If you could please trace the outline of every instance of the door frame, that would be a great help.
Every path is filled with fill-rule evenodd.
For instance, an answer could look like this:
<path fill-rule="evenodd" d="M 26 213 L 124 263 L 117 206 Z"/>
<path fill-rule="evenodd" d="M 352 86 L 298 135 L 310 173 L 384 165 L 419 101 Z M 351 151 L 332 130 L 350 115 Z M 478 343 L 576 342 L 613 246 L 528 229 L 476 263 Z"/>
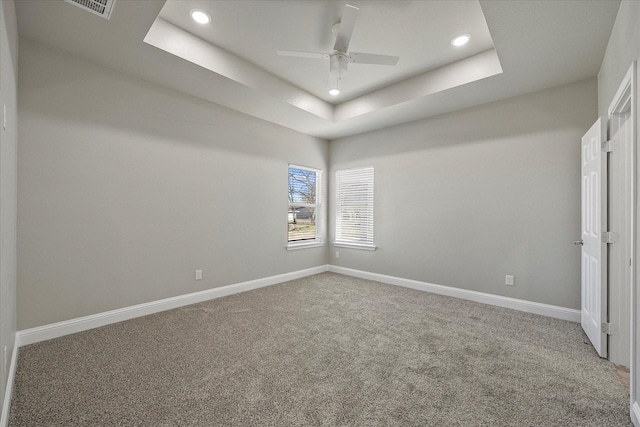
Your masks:
<path fill-rule="evenodd" d="M 618 237 L 608 253 L 609 270 L 607 283 L 608 293 L 608 322 L 614 326 L 612 334 L 608 336 L 609 360 L 617 364 L 630 367 L 633 337 L 631 333 L 632 311 L 631 297 L 634 286 L 634 276 L 635 266 L 633 262 L 635 251 L 634 239 L 635 229 L 635 184 L 636 168 L 635 161 L 636 145 L 634 136 L 633 103 L 634 99 L 632 86 L 634 69 L 632 65 L 617 91 L 608 109 L 608 138 L 613 148 L 608 160 L 609 188 L 610 190 L 607 203 L 609 229 L 615 232 Z M 620 134 L 620 118 L 623 114 L 626 118 L 624 133 Z"/>
<path fill-rule="evenodd" d="M 631 151 L 633 158 L 631 174 L 631 240 L 630 249 L 631 253 L 630 292 L 630 368 L 630 416 L 635 426 L 640 427 L 640 403 L 637 399 L 640 395 L 640 362 L 638 358 L 640 354 L 640 316 L 636 313 L 640 305 L 638 299 L 638 279 L 637 268 L 640 262 L 638 258 L 637 243 L 640 238 L 639 230 L 637 226 L 640 222 L 637 190 L 640 186 L 640 178 L 637 172 L 640 161 L 640 151 L 638 147 L 637 125 L 639 120 L 637 105 L 638 94 L 637 79 L 637 62 L 633 61 L 611 102 L 608 112 L 609 118 L 623 107 L 625 102 L 630 102 L 631 138 L 632 144 Z"/>

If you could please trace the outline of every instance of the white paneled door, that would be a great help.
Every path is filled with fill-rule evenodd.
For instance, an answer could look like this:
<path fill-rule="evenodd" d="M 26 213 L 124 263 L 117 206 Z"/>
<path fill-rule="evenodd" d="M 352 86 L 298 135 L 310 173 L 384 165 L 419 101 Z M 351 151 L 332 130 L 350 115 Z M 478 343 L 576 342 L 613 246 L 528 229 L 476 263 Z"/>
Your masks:
<path fill-rule="evenodd" d="M 607 222 L 606 214 L 607 192 L 607 156 L 603 149 L 603 144 L 606 140 L 606 121 L 603 116 L 596 122 L 582 138 L 582 242 L 581 282 L 582 292 L 581 322 L 582 327 L 600 356 L 607 357 L 607 336 L 603 330 L 603 325 L 607 320 L 607 244 L 604 238 Z"/>

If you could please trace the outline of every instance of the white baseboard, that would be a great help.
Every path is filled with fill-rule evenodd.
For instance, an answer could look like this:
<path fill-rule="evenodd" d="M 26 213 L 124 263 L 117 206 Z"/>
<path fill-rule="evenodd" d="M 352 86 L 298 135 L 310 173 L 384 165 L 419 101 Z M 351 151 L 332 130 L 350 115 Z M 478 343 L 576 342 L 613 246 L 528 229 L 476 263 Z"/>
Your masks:
<path fill-rule="evenodd" d="M 631 419 L 635 427 L 640 427 L 640 407 L 637 401 L 631 405 Z"/>
<path fill-rule="evenodd" d="M 518 310 L 576 322 L 580 322 L 580 311 L 561 307 L 472 291 L 358 270 L 330 265 L 324 265 L 316 267 L 239 283 L 118 309 L 24 330 L 16 332 L 16 339 L 19 346 L 26 345 L 71 334 L 142 316 L 230 295 L 329 271 L 390 284 L 459 298 Z"/>
<path fill-rule="evenodd" d="M 580 323 L 581 319 L 581 314 L 580 310 L 572 309 L 551 305 L 473 291 L 397 277 L 374 273 L 337 266 L 329 265 L 328 271 L 351 276 L 414 289 L 458 298 L 517 310 Z"/>
<path fill-rule="evenodd" d="M 7 427 L 9 420 L 10 407 L 12 396 L 14 380 L 17 363 L 17 359 L 19 343 L 19 338 L 17 332 L 14 341 L 14 345 L 11 357 L 10 367 L 8 373 L 7 381 L 1 415 L 0 420 L 0 427 Z"/>
<path fill-rule="evenodd" d="M 328 271 L 328 265 L 324 265 L 307 269 L 234 284 L 146 303 L 100 313 L 24 330 L 17 332 L 18 342 L 20 346 L 26 345 L 75 333 L 142 316 L 230 295 L 272 285 L 324 272 Z"/>

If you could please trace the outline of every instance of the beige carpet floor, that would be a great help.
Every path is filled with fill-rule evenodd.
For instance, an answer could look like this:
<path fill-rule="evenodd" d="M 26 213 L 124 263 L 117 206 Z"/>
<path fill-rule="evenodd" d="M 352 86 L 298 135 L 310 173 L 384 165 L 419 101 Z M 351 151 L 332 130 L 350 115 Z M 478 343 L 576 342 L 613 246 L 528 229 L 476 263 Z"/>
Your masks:
<path fill-rule="evenodd" d="M 598 426 L 629 426 L 628 395 L 617 375 L 614 365 L 597 357 L 578 324 L 329 273 L 322 274 L 152 315 L 20 348 L 10 418 L 10 426 Z"/>

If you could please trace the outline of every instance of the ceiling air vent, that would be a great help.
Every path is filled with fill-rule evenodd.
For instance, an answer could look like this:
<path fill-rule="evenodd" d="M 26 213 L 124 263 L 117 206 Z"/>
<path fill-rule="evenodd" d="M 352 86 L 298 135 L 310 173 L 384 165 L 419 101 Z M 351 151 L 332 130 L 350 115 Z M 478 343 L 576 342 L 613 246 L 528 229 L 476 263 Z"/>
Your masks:
<path fill-rule="evenodd" d="M 109 20 L 112 12 L 115 0 L 65 0 L 66 2 L 74 5 L 89 12 L 97 15 Z"/>

